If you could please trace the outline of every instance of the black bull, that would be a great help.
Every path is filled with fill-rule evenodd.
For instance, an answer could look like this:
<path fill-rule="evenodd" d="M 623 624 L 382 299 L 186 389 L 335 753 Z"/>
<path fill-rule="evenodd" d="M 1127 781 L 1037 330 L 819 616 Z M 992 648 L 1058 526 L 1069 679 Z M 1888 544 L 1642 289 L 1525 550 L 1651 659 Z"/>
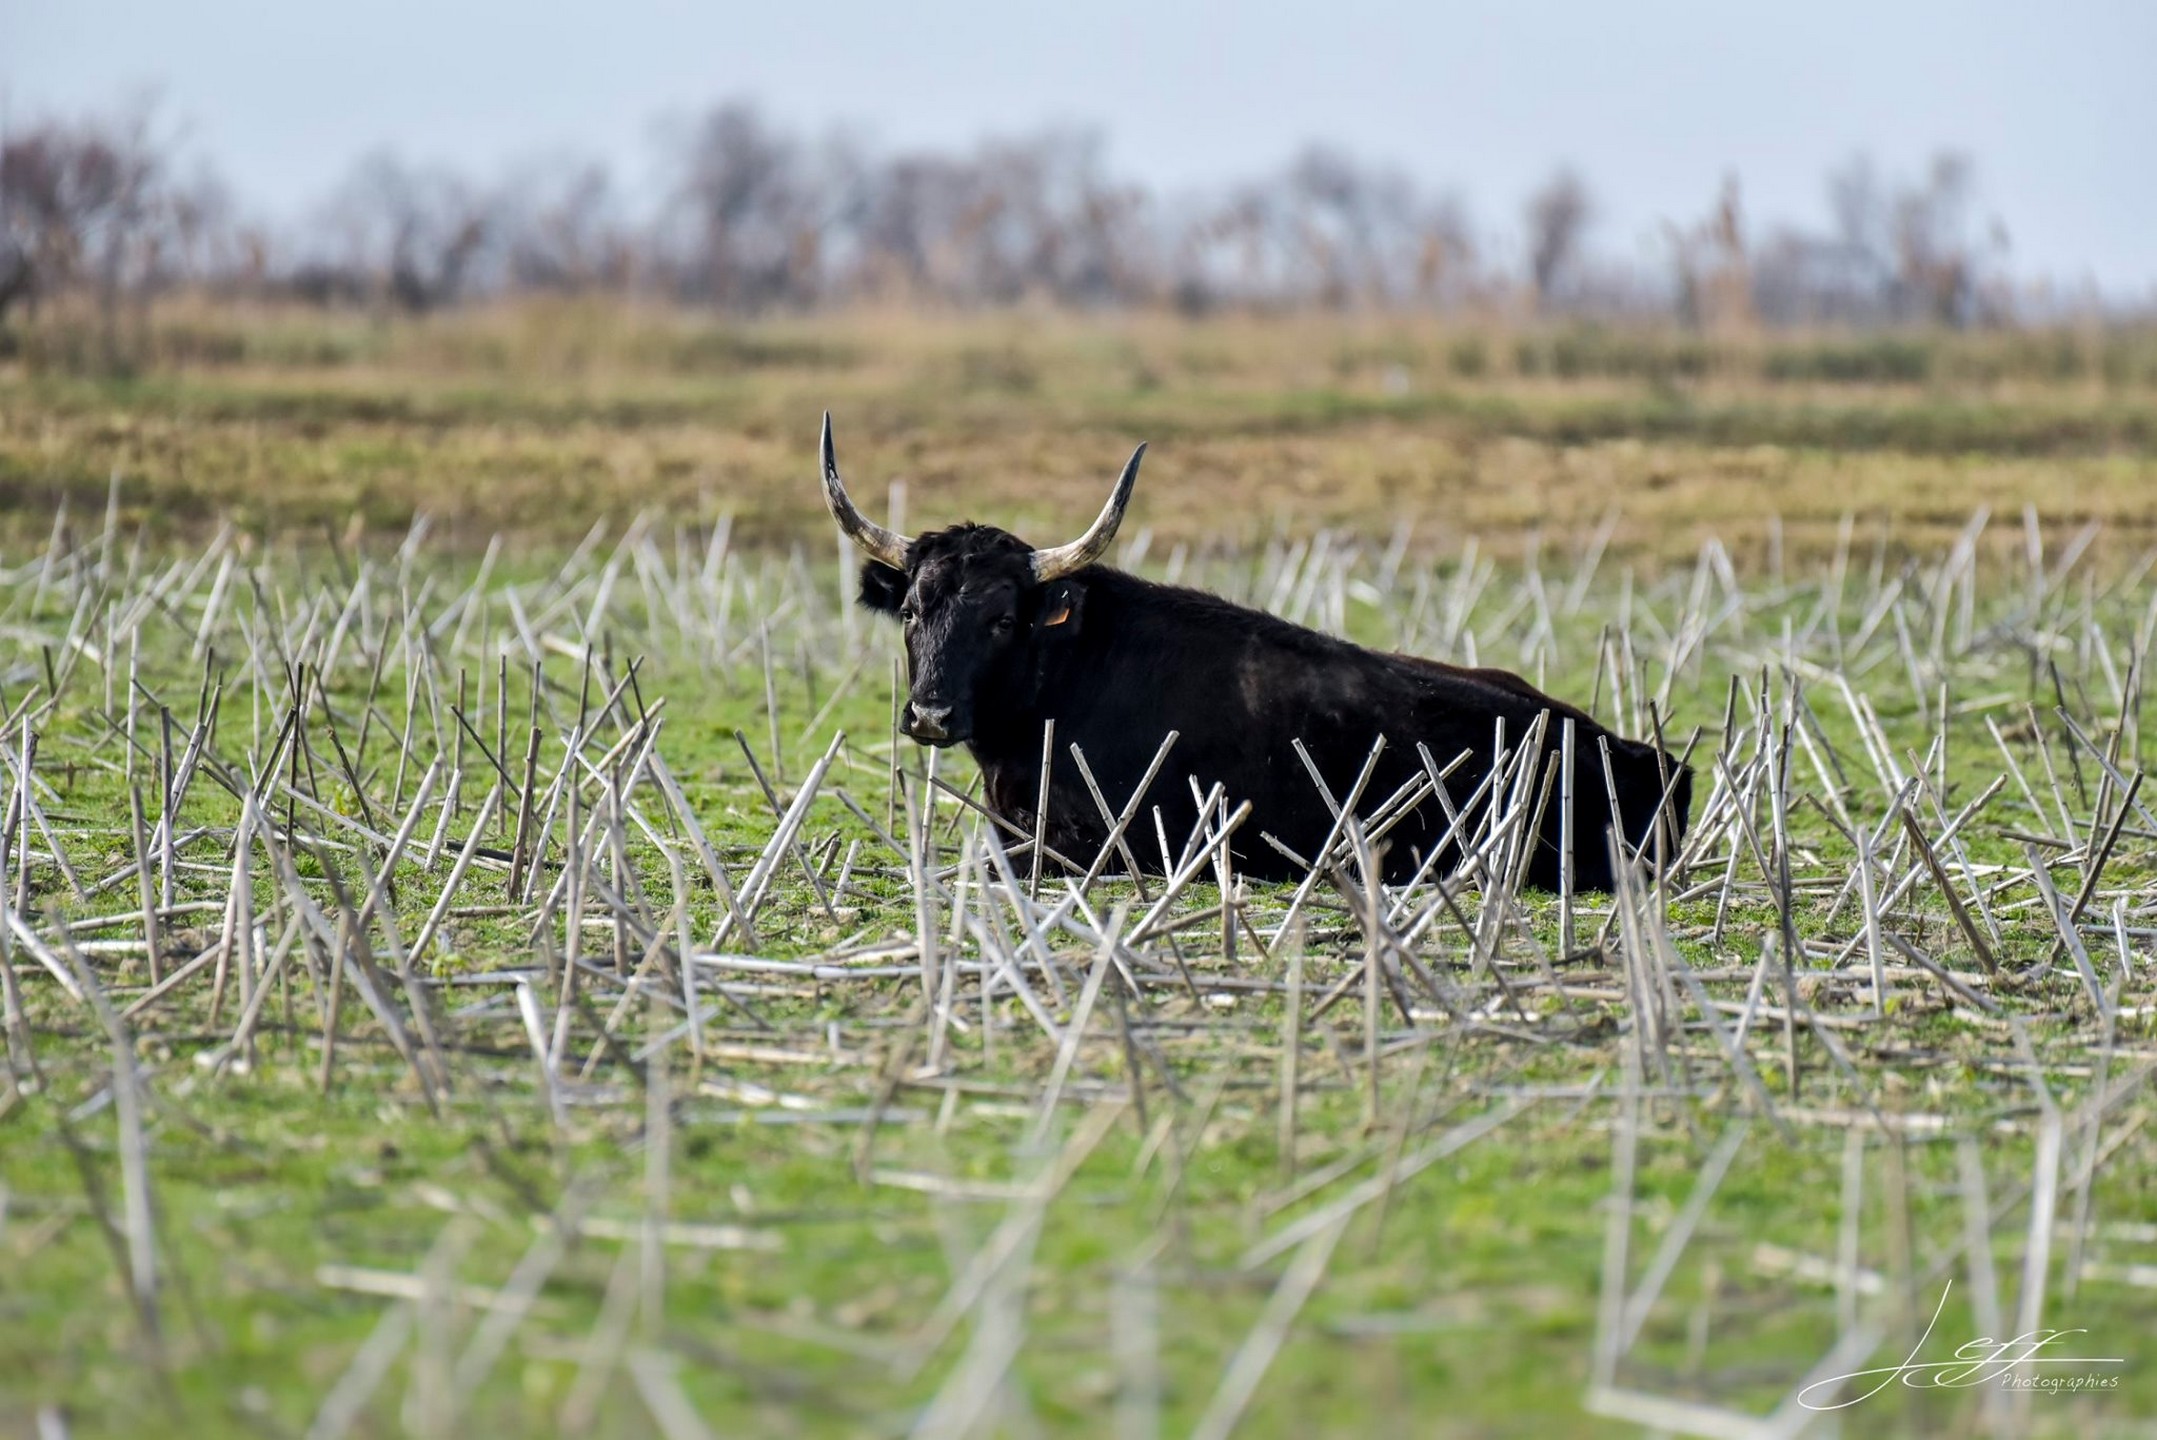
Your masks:
<path fill-rule="evenodd" d="M 861 603 L 904 621 L 912 681 L 904 728 L 924 744 L 966 744 L 983 771 L 987 808 L 1030 835 L 1035 827 L 1045 721 L 1056 721 L 1046 841 L 1054 851 L 1088 863 L 1110 832 L 1070 753 L 1077 746 L 1111 806 L 1122 807 L 1143 780 L 1167 731 L 1180 735 L 1130 827 L 1129 849 L 1143 867 L 1161 864 L 1150 811 L 1157 806 L 1173 845 L 1197 825 L 1200 793 L 1219 783 L 1231 807 L 1247 800 L 1253 809 L 1230 845 L 1237 872 L 1261 879 L 1299 879 L 1305 870 L 1263 837 L 1310 861 L 1339 830 L 1295 745 L 1298 739 L 1336 802 L 1347 798 L 1381 736 L 1387 742 L 1363 788 L 1362 815 L 1429 773 L 1467 755 L 1445 783 L 1447 801 L 1468 816 L 1455 827 L 1438 795 L 1427 795 L 1386 832 L 1383 866 L 1387 882 L 1404 883 L 1451 834 L 1439 864 L 1452 864 L 1491 808 L 1509 801 L 1541 802 L 1539 831 L 1523 868 L 1526 884 L 1550 890 L 1560 886 L 1561 785 L 1483 786 L 1500 742 L 1517 749 L 1542 717 L 1542 772 L 1558 774 L 1565 719 L 1573 726 L 1573 878 L 1576 889 L 1608 890 L 1614 881 L 1607 839 L 1615 793 L 1619 831 L 1638 850 L 1663 816 L 1673 845 L 1689 819 L 1691 771 L 1655 746 L 1625 739 L 1513 674 L 1373 651 L 1202 592 L 1155 583 L 1090 562 L 1112 534 L 1136 471 L 1136 455 L 1097 530 L 1078 545 L 1040 552 L 1002 529 L 966 524 L 907 539 L 864 523 L 846 502 L 830 457 L 827 421 L 826 489 L 843 526 L 873 556 L 861 570 Z"/>

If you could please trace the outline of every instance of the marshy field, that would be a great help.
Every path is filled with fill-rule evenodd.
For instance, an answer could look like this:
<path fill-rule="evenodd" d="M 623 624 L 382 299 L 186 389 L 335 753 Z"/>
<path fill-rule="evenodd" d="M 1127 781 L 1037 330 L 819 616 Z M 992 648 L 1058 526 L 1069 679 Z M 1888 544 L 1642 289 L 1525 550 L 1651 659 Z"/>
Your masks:
<path fill-rule="evenodd" d="M 2143 1435 L 2157 1405 L 2157 815 L 2141 718 L 2157 615 L 2157 337 L 2138 331 L 1715 336 L 1326 318 L 851 315 L 735 325 L 608 305 L 522 303 L 423 321 L 184 306 L 130 318 L 130 372 L 97 373 L 62 330 L 0 358 L 0 1433 L 31 1435 L 1860 1435 Z M 1236 796 L 1180 834 L 1113 792 L 1092 797 L 1117 838 L 1101 854 L 1057 855 L 982 810 L 972 762 L 901 738 L 898 632 L 852 604 L 856 560 L 821 510 L 814 443 L 829 409 L 857 500 L 907 531 L 978 518 L 1044 543 L 1078 533 L 1136 440 L 1153 446 L 1113 561 L 1383 648 L 1513 670 L 1694 767 L 1693 825 L 1682 842 L 1625 855 L 1617 893 L 1563 898 L 1521 887 L 1522 838 L 1568 777 L 1527 746 L 1391 796 L 1314 772 L 1340 825 L 1299 884 L 1244 880 Z M 1397 887 L 1372 882 L 1390 818 L 1434 796 L 1459 809 L 1466 859 Z"/>

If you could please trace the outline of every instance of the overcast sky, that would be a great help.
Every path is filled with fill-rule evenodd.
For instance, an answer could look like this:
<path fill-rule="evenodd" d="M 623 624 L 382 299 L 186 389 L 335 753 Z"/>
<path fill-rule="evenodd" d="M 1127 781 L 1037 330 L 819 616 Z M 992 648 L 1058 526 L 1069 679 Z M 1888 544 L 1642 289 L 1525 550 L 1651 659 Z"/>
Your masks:
<path fill-rule="evenodd" d="M 1306 6 L 1118 0 L 1053 5 L 952 0 L 547 3 L 543 0 L 0 0 L 0 102 L 12 120 L 105 106 L 147 89 L 247 198 L 277 216 L 302 214 L 360 153 L 383 146 L 480 170 L 565 150 L 612 160 L 631 183 L 649 167 L 655 117 L 735 96 L 756 100 L 776 122 L 816 132 L 841 123 L 883 147 L 954 146 L 1061 122 L 1099 126 L 1115 169 L 1169 188 L 1214 183 L 1273 167 L 1304 142 L 1324 139 L 1457 192 L 1495 239 L 1515 231 L 1521 198 L 1560 161 L 1579 167 L 1602 202 L 1596 242 L 1620 257 L 1654 254 L 1659 219 L 1702 215 L 1726 172 L 1740 174 L 1751 219 L 1821 222 L 1825 172 L 1863 151 L 1890 173 L 1913 175 L 1943 146 L 1975 159 L 1984 212 L 2007 222 L 2014 270 L 2146 298 L 2157 281 L 2157 4 L 2142 0 L 1852 0 L 1457 4 L 1336 0 Z"/>

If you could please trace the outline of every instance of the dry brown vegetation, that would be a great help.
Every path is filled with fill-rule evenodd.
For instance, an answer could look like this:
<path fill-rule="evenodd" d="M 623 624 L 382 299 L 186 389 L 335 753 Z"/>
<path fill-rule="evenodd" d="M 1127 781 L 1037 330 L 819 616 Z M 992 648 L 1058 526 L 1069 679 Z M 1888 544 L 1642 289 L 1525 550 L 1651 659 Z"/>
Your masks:
<path fill-rule="evenodd" d="M 1383 537 L 1405 523 L 1429 546 L 1470 534 L 1578 537 L 1614 515 L 1619 550 L 1687 554 L 1710 532 L 1736 547 L 1822 549 L 1849 515 L 1915 546 L 1948 536 L 1980 505 L 2009 516 L 2030 505 L 2055 525 L 2104 520 L 2115 540 L 2148 526 L 2157 482 L 2157 349 L 2140 333 L 1695 338 L 1679 331 L 1466 329 L 1434 320 L 1331 316 L 1211 318 L 1018 312 L 932 317 L 881 312 L 736 324 L 598 301 L 517 303 L 423 320 L 278 309 L 167 307 L 147 331 L 151 366 L 131 380 L 77 378 L 20 362 L 0 375 L 0 495 L 18 526 L 39 533 L 56 502 L 102 510 L 115 480 L 124 510 L 182 530 L 231 514 L 265 531 L 401 527 L 420 511 L 469 545 L 502 529 L 534 539 L 572 539 L 595 521 L 651 509 L 677 522 L 731 516 L 749 539 L 820 537 L 810 455 L 818 414 L 830 408 L 851 467 L 871 494 L 903 477 L 910 519 L 925 524 L 972 516 L 1051 534 L 1086 517 L 1133 440 L 1153 441 L 1137 519 L 1164 541 L 1257 540 L 1286 528 L 1336 527 Z"/>

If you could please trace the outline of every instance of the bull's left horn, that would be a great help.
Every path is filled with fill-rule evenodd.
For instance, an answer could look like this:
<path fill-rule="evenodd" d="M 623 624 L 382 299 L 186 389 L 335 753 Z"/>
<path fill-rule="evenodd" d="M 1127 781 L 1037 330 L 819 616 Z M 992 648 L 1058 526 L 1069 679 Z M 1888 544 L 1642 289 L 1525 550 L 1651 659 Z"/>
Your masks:
<path fill-rule="evenodd" d="M 1096 561 L 1113 542 L 1132 492 L 1147 445 L 1141 443 L 1127 462 L 1106 505 L 1090 529 L 1076 541 L 1055 548 L 1035 550 L 1031 559 L 1036 580 L 1045 583 L 1069 574 Z"/>
<path fill-rule="evenodd" d="M 911 539 L 874 523 L 861 514 L 851 501 L 840 478 L 836 463 L 828 410 L 823 419 L 820 447 L 820 455 L 824 496 L 827 506 L 843 533 L 872 558 L 894 569 L 904 570 Z"/>

